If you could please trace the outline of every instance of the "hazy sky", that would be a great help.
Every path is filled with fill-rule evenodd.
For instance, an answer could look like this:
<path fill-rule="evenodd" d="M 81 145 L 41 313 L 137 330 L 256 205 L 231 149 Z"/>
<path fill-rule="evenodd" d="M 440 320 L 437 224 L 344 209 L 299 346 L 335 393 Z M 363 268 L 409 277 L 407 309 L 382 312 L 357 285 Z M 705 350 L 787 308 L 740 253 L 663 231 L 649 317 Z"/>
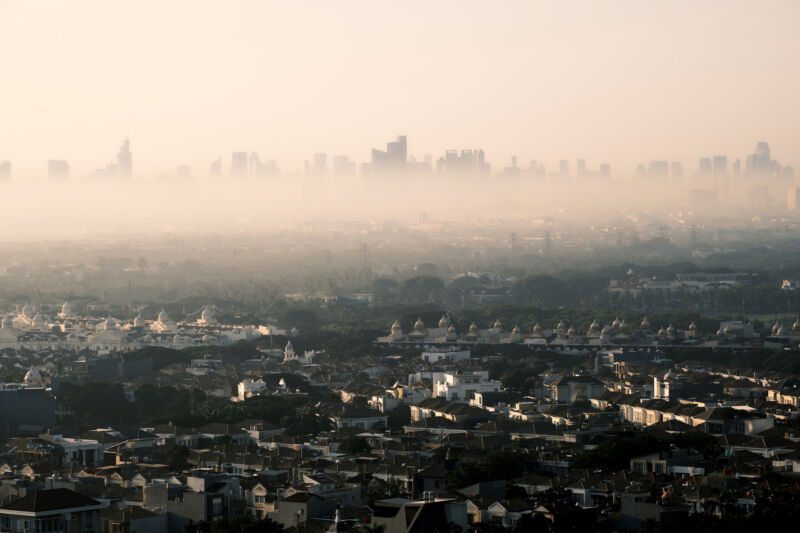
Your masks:
<path fill-rule="evenodd" d="M 606 160 L 619 170 L 653 158 L 682 159 L 691 173 L 699 156 L 726 153 L 730 158 L 745 157 L 759 140 L 769 140 L 775 159 L 799 164 L 800 80 L 800 4 L 797 0 L 541 1 L 286 1 L 62 1 L 0 0 L 0 65 L 3 87 L 0 100 L 0 158 L 14 161 L 15 175 L 44 171 L 48 157 L 69 159 L 74 178 L 108 162 L 125 134 L 131 137 L 136 176 L 172 171 L 177 164 L 188 163 L 202 176 L 211 160 L 222 153 L 227 171 L 231 150 L 258 151 L 263 158 L 277 158 L 288 171 L 315 152 L 347 153 L 359 161 L 369 158 L 369 150 L 402 132 L 409 136 L 409 153 L 439 155 L 447 148 L 483 147 L 496 167 L 507 165 L 513 153 L 523 162 L 536 157 L 553 169 L 560 158 L 586 157 L 591 168 Z"/>

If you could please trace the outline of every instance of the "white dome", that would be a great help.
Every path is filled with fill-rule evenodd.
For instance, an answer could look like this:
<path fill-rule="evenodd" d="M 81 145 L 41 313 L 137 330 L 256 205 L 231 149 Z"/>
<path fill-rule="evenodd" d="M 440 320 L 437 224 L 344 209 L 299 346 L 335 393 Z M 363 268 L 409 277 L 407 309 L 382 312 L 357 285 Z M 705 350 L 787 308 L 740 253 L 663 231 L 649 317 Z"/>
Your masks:
<path fill-rule="evenodd" d="M 423 330 L 425 326 L 423 320 L 422 322 L 421 318 L 418 318 L 414 325 L 414 329 L 419 331 Z"/>
<path fill-rule="evenodd" d="M 24 383 L 40 383 L 42 380 L 41 374 L 37 366 L 32 366 L 27 372 L 24 377 Z"/>
<path fill-rule="evenodd" d="M 444 314 L 439 321 L 438 323 L 438 327 L 441 328 L 447 328 L 449 324 L 449 320 L 448 319 Z"/>
<path fill-rule="evenodd" d="M 135 318 L 133 324 L 136 327 L 143 326 L 145 323 L 145 321 L 140 312 Z"/>
<path fill-rule="evenodd" d="M 201 320 L 205 322 L 212 322 L 214 319 L 214 313 L 211 309 L 207 308 L 206 308 L 202 311 L 201 316 Z"/>
<path fill-rule="evenodd" d="M 495 321 L 495 322 L 493 326 L 494 329 L 501 330 L 502 328 L 502 324 L 499 318 Z"/>
<path fill-rule="evenodd" d="M 22 311 L 22 315 L 27 318 L 29 318 L 33 315 L 34 311 L 34 307 L 27 303 L 23 306 Z"/>
<path fill-rule="evenodd" d="M 515 335 L 520 335 L 521 333 L 521 331 L 518 325 L 515 325 L 515 326 L 512 331 L 512 334 Z"/>
<path fill-rule="evenodd" d="M 13 326 L 13 320 L 11 316 L 7 316 L 2 319 L 2 328 L 6 329 L 14 327 Z"/>
<path fill-rule="evenodd" d="M 169 318 L 165 310 L 163 308 L 162 311 L 158 314 L 157 321 L 163 323 L 168 322 Z"/>
<path fill-rule="evenodd" d="M 72 314 L 72 310 L 71 306 L 68 301 L 66 301 L 62 304 L 61 311 L 62 315 L 65 316 L 71 316 Z"/>

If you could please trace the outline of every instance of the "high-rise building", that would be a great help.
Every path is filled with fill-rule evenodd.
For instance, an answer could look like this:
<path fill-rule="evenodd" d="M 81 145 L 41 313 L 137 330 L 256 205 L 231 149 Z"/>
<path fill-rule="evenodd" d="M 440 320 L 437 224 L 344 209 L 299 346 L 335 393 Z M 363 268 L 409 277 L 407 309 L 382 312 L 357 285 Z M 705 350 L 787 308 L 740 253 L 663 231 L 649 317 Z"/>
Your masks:
<path fill-rule="evenodd" d="M 712 175 L 712 162 L 711 158 L 706 157 L 700 159 L 699 164 L 699 172 L 700 176 L 704 177 L 708 177 Z"/>
<path fill-rule="evenodd" d="M 670 174 L 673 179 L 683 179 L 683 170 L 681 162 L 675 161 L 671 163 Z"/>
<path fill-rule="evenodd" d="M 582 177 L 586 175 L 586 166 L 585 159 L 577 159 L 577 175 L 578 177 Z"/>
<path fill-rule="evenodd" d="M 800 188 L 794 188 L 787 191 L 787 208 L 791 210 L 796 210 L 800 209 Z"/>
<path fill-rule="evenodd" d="M 727 164 L 727 157 L 723 155 L 724 156 L 713 156 L 713 174 L 715 178 L 726 178 L 728 173 Z"/>
<path fill-rule="evenodd" d="M 610 164 L 605 163 L 600 165 L 600 173 L 601 177 L 605 178 L 609 178 L 610 176 Z"/>
<path fill-rule="evenodd" d="M 48 160 L 48 179 L 55 181 L 62 181 L 68 179 L 69 175 L 69 166 L 67 161 L 61 160 Z"/>
<path fill-rule="evenodd" d="M 231 164 L 230 175 L 234 177 L 244 177 L 248 176 L 248 154 L 245 152 L 232 152 L 232 160 Z"/>
<path fill-rule="evenodd" d="M 313 162 L 307 170 L 306 175 L 311 178 L 322 179 L 327 176 L 327 155 L 323 153 L 318 153 L 313 155 Z"/>
<path fill-rule="evenodd" d="M 741 161 L 738 159 L 736 159 L 733 165 L 733 174 L 734 178 L 736 178 L 740 177 L 741 171 Z"/>
<path fill-rule="evenodd" d="M 11 179 L 11 162 L 7 160 L 0 162 L 0 181 L 6 181 Z"/>
<path fill-rule="evenodd" d="M 669 163 L 666 161 L 655 160 L 650 162 L 648 168 L 647 173 L 648 177 L 658 179 L 667 179 L 669 176 Z"/>
<path fill-rule="evenodd" d="M 774 176 L 778 165 L 777 162 L 772 160 L 770 154 L 770 150 L 767 142 L 759 142 L 756 147 L 755 152 L 747 157 L 746 168 L 747 174 L 753 176 L 767 177 Z"/>
<path fill-rule="evenodd" d="M 569 177 L 569 169 L 567 160 L 560 160 L 559 165 L 559 175 L 564 178 Z"/>
<path fill-rule="evenodd" d="M 116 158 L 116 169 L 118 176 L 126 178 L 131 178 L 132 174 L 132 154 L 130 150 L 130 144 L 129 139 L 125 138 L 118 152 Z"/>
<path fill-rule="evenodd" d="M 209 176 L 213 178 L 218 178 L 222 176 L 221 161 L 221 156 L 214 160 L 209 167 Z"/>
<path fill-rule="evenodd" d="M 372 149 L 372 173 L 375 175 L 380 174 L 400 172 L 404 171 L 406 167 L 408 159 L 407 148 L 407 136 L 398 136 L 396 141 L 388 142 L 386 150 Z"/>
<path fill-rule="evenodd" d="M 355 177 L 356 167 L 355 162 L 351 161 L 348 156 L 341 155 L 333 157 L 333 176 L 338 179 Z"/>
<path fill-rule="evenodd" d="M 126 137 L 116 155 L 114 162 L 110 163 L 103 168 L 97 169 L 94 173 L 94 177 L 109 178 L 132 178 L 132 154 L 130 150 L 130 142 Z"/>

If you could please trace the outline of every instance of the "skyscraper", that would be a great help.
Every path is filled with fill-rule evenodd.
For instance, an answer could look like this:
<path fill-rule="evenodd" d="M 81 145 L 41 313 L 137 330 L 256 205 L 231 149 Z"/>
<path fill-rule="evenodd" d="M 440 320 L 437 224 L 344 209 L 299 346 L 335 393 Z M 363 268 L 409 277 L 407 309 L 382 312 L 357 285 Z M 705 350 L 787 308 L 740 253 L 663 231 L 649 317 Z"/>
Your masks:
<path fill-rule="evenodd" d="M 405 170 L 408 158 L 407 153 L 407 136 L 398 136 L 396 141 L 388 142 L 386 151 L 375 149 L 372 150 L 372 164 L 371 166 L 373 175 L 385 173 L 400 172 Z"/>
<path fill-rule="evenodd" d="M 569 177 L 568 163 L 567 160 L 560 160 L 559 165 L 559 175 L 564 178 Z"/>
<path fill-rule="evenodd" d="M 683 170 L 681 162 L 675 161 L 671 163 L 671 167 L 670 172 L 673 179 L 683 179 Z"/>
<path fill-rule="evenodd" d="M 232 160 L 231 164 L 230 175 L 234 177 L 246 177 L 248 174 L 248 154 L 245 152 L 232 152 Z"/>
<path fill-rule="evenodd" d="M 69 166 L 67 161 L 61 160 L 48 160 L 48 179 L 54 181 L 62 181 L 68 179 L 69 175 Z"/>
<path fill-rule="evenodd" d="M 217 178 L 221 177 L 222 173 L 221 166 L 221 156 L 214 160 L 209 167 L 209 176 L 213 178 Z"/>
<path fill-rule="evenodd" d="M 0 162 L 0 181 L 6 181 L 11 179 L 11 162 L 7 160 Z"/>
<path fill-rule="evenodd" d="M 131 178 L 132 174 L 132 154 L 130 150 L 130 144 L 129 139 L 125 138 L 118 152 L 116 158 L 116 172 L 118 176 L 126 178 Z"/>
<path fill-rule="evenodd" d="M 715 178 L 727 178 L 727 157 L 723 155 L 724 156 L 713 156 L 713 174 Z"/>
<path fill-rule="evenodd" d="M 711 158 L 706 157 L 700 159 L 699 164 L 699 172 L 700 176 L 704 177 L 708 177 L 712 175 L 712 162 Z"/>

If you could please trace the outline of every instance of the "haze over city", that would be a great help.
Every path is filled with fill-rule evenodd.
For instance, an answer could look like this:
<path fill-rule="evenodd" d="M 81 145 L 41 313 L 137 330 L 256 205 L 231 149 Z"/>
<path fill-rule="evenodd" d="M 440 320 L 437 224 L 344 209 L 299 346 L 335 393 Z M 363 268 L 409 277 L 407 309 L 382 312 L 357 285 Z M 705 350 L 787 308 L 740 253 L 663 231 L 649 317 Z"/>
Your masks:
<path fill-rule="evenodd" d="M 795 0 L 619 0 L 195 1 L 0 1 L 0 403 L 0 533 L 625 533 L 792 532 L 800 521 L 800 104 L 800 4 Z"/>

